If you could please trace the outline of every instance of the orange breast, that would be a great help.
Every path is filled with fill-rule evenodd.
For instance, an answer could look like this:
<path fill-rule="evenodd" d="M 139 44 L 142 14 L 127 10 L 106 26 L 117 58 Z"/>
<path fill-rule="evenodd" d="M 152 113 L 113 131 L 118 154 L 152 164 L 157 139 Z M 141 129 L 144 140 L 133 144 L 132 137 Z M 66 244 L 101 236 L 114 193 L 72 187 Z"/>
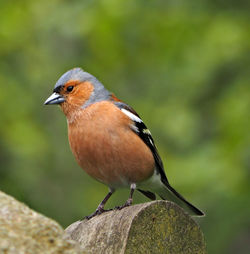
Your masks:
<path fill-rule="evenodd" d="M 72 151 L 75 156 L 78 163 L 90 176 L 112 187 L 126 186 L 132 183 L 140 182 L 149 178 L 153 173 L 155 166 L 154 158 L 150 150 L 140 138 L 131 130 L 130 125 L 132 124 L 131 120 L 114 105 L 109 102 L 101 102 L 92 105 L 82 110 L 73 122 L 68 122 L 69 141 Z"/>

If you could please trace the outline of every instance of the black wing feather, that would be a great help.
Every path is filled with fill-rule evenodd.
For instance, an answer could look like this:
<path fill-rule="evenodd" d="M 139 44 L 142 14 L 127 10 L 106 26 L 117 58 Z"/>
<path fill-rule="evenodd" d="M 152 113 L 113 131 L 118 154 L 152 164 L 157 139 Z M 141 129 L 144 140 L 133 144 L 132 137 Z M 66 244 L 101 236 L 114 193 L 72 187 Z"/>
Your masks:
<path fill-rule="evenodd" d="M 148 198 L 152 200 L 156 200 L 156 195 L 153 193 L 152 192 L 139 189 L 137 190 L 140 192 Z"/>
<path fill-rule="evenodd" d="M 143 141 L 150 149 L 153 155 L 156 165 L 156 169 L 159 174 L 160 174 L 162 182 L 169 184 L 169 183 L 166 176 L 164 171 L 164 167 L 161 159 L 159 155 L 158 151 L 156 147 L 153 139 L 150 132 L 142 120 L 140 121 L 142 122 L 134 121 L 133 120 L 135 128 L 131 128 Z M 141 119 L 135 110 L 126 104 L 122 102 L 116 102 L 114 103 L 118 108 L 123 109 L 124 109 L 130 112 Z"/>

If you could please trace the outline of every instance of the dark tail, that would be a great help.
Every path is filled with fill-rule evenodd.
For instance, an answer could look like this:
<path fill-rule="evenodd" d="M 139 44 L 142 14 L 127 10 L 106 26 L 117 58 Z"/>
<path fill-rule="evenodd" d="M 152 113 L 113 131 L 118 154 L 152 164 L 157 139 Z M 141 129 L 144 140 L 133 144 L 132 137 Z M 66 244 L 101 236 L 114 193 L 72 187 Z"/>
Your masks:
<path fill-rule="evenodd" d="M 164 182 L 164 184 L 161 190 L 160 189 L 158 195 L 164 200 L 168 200 L 173 201 L 186 210 L 192 215 L 200 216 L 204 216 L 205 214 L 200 210 L 190 203 L 180 194 L 171 186 L 167 183 Z"/>

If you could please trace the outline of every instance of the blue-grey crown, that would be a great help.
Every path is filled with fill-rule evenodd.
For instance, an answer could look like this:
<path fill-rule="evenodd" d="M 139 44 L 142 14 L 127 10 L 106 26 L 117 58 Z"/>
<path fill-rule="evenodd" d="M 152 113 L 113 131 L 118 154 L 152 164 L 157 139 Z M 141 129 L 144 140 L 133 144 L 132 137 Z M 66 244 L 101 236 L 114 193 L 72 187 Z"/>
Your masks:
<path fill-rule="evenodd" d="M 80 68 L 75 68 L 68 71 L 62 75 L 56 83 L 54 89 L 55 92 L 58 92 L 62 86 L 63 87 L 69 80 L 77 80 L 81 82 L 83 82 L 87 81 L 93 84 L 94 88 L 94 89 L 90 97 L 87 102 L 83 105 L 83 109 L 84 108 L 93 103 L 105 100 L 107 100 L 110 98 L 111 94 L 108 90 L 106 90 L 102 83 L 92 75 L 89 73 L 84 71 Z"/>

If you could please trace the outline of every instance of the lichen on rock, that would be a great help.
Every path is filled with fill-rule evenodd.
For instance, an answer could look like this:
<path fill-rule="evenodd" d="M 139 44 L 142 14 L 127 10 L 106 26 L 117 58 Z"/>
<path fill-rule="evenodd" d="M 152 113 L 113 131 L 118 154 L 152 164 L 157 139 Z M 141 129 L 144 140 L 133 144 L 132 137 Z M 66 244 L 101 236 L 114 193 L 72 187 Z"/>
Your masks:
<path fill-rule="evenodd" d="M 115 210 L 104 213 L 89 220 L 78 221 L 69 226 L 65 231 L 68 238 L 75 240 L 79 243 L 82 249 L 89 253 L 94 253 L 135 254 L 145 254 L 149 253 L 160 254 L 205 254 L 206 250 L 204 237 L 197 223 L 184 210 L 174 203 L 165 201 L 154 201 L 127 207 L 121 210 Z"/>

